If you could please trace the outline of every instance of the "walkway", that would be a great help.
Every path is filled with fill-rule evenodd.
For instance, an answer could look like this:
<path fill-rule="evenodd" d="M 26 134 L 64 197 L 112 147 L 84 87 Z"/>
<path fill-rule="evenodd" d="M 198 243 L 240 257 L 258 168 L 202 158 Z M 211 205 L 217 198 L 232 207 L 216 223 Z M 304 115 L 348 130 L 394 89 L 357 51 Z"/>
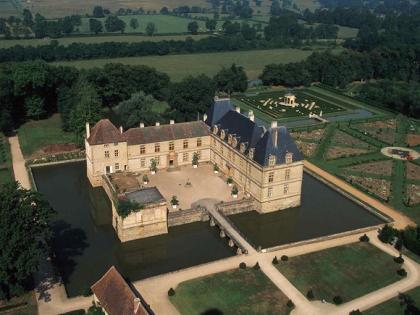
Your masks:
<path fill-rule="evenodd" d="M 46 258 L 41 264 L 38 271 L 35 275 L 35 279 L 37 286 L 35 290 L 38 306 L 38 314 L 47 315 L 54 315 L 78 309 L 87 308 L 92 304 L 92 297 L 81 297 L 70 299 L 68 299 L 64 286 L 57 277 L 48 258 Z M 30 179 L 25 165 L 25 161 L 19 143 L 18 136 L 14 136 L 9 138 L 15 180 L 19 182 L 24 189 L 31 189 Z"/>
<path fill-rule="evenodd" d="M 408 217 L 404 215 L 398 211 L 388 206 L 358 190 L 344 181 L 325 171 L 311 163 L 306 160 L 304 162 L 304 167 L 310 171 L 323 178 L 329 182 L 335 185 L 342 190 L 348 193 L 358 199 L 362 201 L 368 205 L 392 218 L 394 222 L 394 226 L 399 229 L 404 229 L 407 225 L 416 226 L 415 222 Z"/>

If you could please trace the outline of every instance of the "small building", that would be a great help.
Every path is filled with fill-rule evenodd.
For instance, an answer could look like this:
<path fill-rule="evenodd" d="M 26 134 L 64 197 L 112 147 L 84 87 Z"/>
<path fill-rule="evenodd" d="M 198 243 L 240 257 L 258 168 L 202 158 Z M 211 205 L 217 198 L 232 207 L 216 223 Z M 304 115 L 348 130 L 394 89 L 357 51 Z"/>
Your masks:
<path fill-rule="evenodd" d="M 93 293 L 95 303 L 102 308 L 106 315 L 149 315 L 154 314 L 147 309 L 149 308 L 144 301 L 135 293 L 113 265 L 96 283 L 91 286 L 91 289 Z"/>
<path fill-rule="evenodd" d="M 296 97 L 295 95 L 291 93 L 287 93 L 286 95 L 285 93 L 284 99 L 284 103 L 291 105 L 295 105 L 296 101 Z"/>

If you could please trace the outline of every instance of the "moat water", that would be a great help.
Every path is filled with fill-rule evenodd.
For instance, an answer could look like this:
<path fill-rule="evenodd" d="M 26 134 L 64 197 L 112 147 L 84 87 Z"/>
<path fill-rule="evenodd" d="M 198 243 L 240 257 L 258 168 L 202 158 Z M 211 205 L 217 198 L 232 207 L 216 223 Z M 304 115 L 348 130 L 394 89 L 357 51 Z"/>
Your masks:
<path fill-rule="evenodd" d="M 226 239 L 220 239 L 217 228 L 211 228 L 208 223 L 199 222 L 170 228 L 168 234 L 124 243 L 119 242 L 111 225 L 111 208 L 109 200 L 102 188 L 92 189 L 86 178 L 85 164 L 83 162 L 33 168 L 33 174 L 38 190 L 43 193 L 57 213 L 53 225 L 53 248 L 56 264 L 65 284 L 68 296 L 76 296 L 82 294 L 113 265 L 130 281 L 138 280 L 152 276 L 189 267 L 235 255 L 235 251 L 227 245 Z"/>
<path fill-rule="evenodd" d="M 280 245 L 307 240 L 320 237 L 367 227 L 385 223 L 382 219 L 367 210 L 363 207 L 344 196 L 335 190 L 309 174 L 305 173 L 303 182 L 301 206 L 266 214 L 260 214 L 255 211 L 229 216 L 230 219 L 234 224 L 246 237 L 254 247 L 258 247 L 267 248 Z"/>

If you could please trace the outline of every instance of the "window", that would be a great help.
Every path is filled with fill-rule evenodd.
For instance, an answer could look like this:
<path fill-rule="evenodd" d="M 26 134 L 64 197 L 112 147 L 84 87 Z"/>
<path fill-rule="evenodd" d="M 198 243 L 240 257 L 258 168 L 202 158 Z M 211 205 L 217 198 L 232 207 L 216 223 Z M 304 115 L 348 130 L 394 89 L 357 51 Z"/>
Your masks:
<path fill-rule="evenodd" d="M 287 164 L 292 163 L 293 159 L 293 154 L 291 152 L 287 152 L 285 158 L 286 165 Z"/>
<path fill-rule="evenodd" d="M 267 197 L 272 197 L 272 192 L 273 188 L 271 187 L 269 187 L 267 191 Z"/>
<path fill-rule="evenodd" d="M 268 176 L 268 182 L 271 183 L 274 181 L 274 172 L 270 172 Z"/>
<path fill-rule="evenodd" d="M 142 168 L 146 167 L 146 159 L 145 158 L 141 158 L 140 163 Z"/>
<path fill-rule="evenodd" d="M 105 158 L 109 158 L 110 156 L 109 151 L 104 151 Z"/>
<path fill-rule="evenodd" d="M 104 148 L 108 148 L 110 146 L 108 144 L 104 144 Z"/>
<path fill-rule="evenodd" d="M 289 192 L 289 188 L 288 184 L 285 184 L 283 189 L 283 193 L 286 194 Z"/>
<path fill-rule="evenodd" d="M 183 148 L 186 149 L 188 148 L 188 140 L 184 140 L 183 143 Z"/>
<path fill-rule="evenodd" d="M 146 152 L 146 150 L 145 145 L 141 145 L 140 148 L 140 154 L 145 154 Z"/>
<path fill-rule="evenodd" d="M 203 139 L 199 138 L 197 140 L 197 147 L 201 147 L 202 145 L 202 140 Z"/>
<path fill-rule="evenodd" d="M 291 179 L 290 178 L 290 169 L 286 169 L 285 174 L 285 180 Z"/>
<path fill-rule="evenodd" d="M 253 159 L 254 157 L 254 150 L 256 149 L 252 148 L 250 149 L 248 154 L 250 159 Z"/>
<path fill-rule="evenodd" d="M 156 165 L 160 165 L 160 158 L 161 157 L 157 156 L 153 159 L 156 161 Z"/>
<path fill-rule="evenodd" d="M 170 142 L 169 143 L 169 151 L 174 151 L 174 142 L 172 141 Z"/>
<path fill-rule="evenodd" d="M 276 157 L 274 155 L 270 155 L 269 158 L 268 162 L 269 166 L 274 166 L 276 162 Z"/>
<path fill-rule="evenodd" d="M 118 171 L 119 169 L 119 163 L 115 163 L 115 170 Z"/>
<path fill-rule="evenodd" d="M 159 143 L 155 143 L 155 153 L 156 153 L 160 152 L 160 144 Z"/>
<path fill-rule="evenodd" d="M 186 152 L 184 153 L 183 154 L 183 162 L 187 162 L 189 158 L 189 154 Z"/>
<path fill-rule="evenodd" d="M 119 156 L 119 151 L 118 150 L 114 150 L 114 156 L 117 157 Z"/>

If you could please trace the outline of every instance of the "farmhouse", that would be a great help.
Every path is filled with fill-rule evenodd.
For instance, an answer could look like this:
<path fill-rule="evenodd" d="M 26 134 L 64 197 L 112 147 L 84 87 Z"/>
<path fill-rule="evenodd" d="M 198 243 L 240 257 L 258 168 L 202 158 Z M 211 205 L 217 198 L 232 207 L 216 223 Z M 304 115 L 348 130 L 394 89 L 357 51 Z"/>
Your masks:
<path fill-rule="evenodd" d="M 268 129 L 255 123 L 253 113 L 242 114 L 239 107 L 234 108 L 229 99 L 217 99 L 201 121 L 178 123 L 172 121 L 168 124 L 145 127 L 142 123 L 138 128 L 133 128 L 126 131 L 116 127 L 108 120 L 101 120 L 91 129 L 87 123 L 85 144 L 86 150 L 87 176 L 93 186 L 103 186 L 113 205 L 113 224 L 121 241 L 167 233 L 167 201 L 159 192 L 159 186 L 145 190 L 144 184 L 148 183 L 148 176 L 158 171 L 153 177 L 158 178 L 160 170 L 180 172 L 187 166 L 203 165 L 203 170 L 190 175 L 195 177 L 208 176 L 202 183 L 212 183 L 209 174 L 205 172 L 204 166 L 210 163 L 233 183 L 243 195 L 252 200 L 253 208 L 261 213 L 267 213 L 300 205 L 303 170 L 302 156 L 285 127 L 272 123 Z M 124 217 L 118 212 L 118 206 L 123 202 L 131 202 L 139 207 Z M 213 187 L 201 188 L 204 192 L 213 190 Z M 189 198 L 196 193 L 191 190 Z"/>

